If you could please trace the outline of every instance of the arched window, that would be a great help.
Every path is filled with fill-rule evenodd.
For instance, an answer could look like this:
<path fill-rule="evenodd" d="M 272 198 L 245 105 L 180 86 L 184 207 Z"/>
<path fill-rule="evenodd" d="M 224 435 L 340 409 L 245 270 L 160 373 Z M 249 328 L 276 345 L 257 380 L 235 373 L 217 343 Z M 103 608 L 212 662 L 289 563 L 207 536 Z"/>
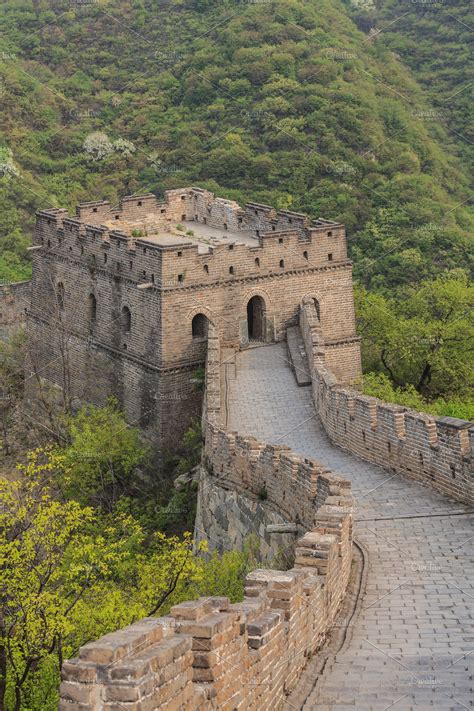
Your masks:
<path fill-rule="evenodd" d="M 88 313 L 89 321 L 93 322 L 96 320 L 97 312 L 97 301 L 95 295 L 91 293 L 88 298 Z"/>
<path fill-rule="evenodd" d="M 130 310 L 127 306 L 123 306 L 121 313 L 121 324 L 122 332 L 126 333 L 131 331 L 131 314 Z"/>
<path fill-rule="evenodd" d="M 192 338 L 206 338 L 208 331 L 208 319 L 204 314 L 200 313 L 194 316 L 192 320 Z"/>
<path fill-rule="evenodd" d="M 255 259 L 255 265 L 258 269 L 260 266 L 260 260 L 257 256 Z"/>
<path fill-rule="evenodd" d="M 63 282 L 59 282 L 57 286 L 56 296 L 57 300 L 58 307 L 61 311 L 62 310 L 64 309 L 65 297 L 65 290 Z"/>
<path fill-rule="evenodd" d="M 280 268 L 284 268 L 284 260 L 282 260 L 284 259 L 280 260 L 279 265 Z"/>

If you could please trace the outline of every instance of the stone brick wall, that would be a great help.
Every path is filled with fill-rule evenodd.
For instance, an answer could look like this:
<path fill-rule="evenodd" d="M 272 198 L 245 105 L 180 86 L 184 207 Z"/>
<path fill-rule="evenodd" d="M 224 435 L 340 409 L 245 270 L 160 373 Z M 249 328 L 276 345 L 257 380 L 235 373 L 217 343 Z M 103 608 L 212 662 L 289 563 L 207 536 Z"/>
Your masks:
<path fill-rule="evenodd" d="M 118 708 L 139 711 L 159 709 L 178 711 L 284 709 L 286 695 L 293 689 L 310 656 L 320 649 L 335 620 L 349 580 L 352 554 L 352 503 L 350 482 L 330 472 L 315 462 L 294 456 L 288 448 L 266 445 L 251 438 L 242 438 L 221 429 L 221 366 L 220 345 L 216 329 L 210 325 L 203 418 L 205 441 L 203 464 L 208 476 L 200 482 L 200 501 L 205 503 L 206 497 L 202 487 L 212 481 L 212 485 L 231 498 L 240 494 L 247 500 L 256 502 L 263 489 L 267 492 L 260 505 L 283 520 L 293 522 L 302 535 L 294 547 L 294 568 L 284 571 L 259 569 L 247 576 L 244 601 L 233 605 L 224 597 L 208 597 L 174 606 L 167 617 L 146 618 L 127 628 L 107 635 L 82 647 L 77 658 L 63 663 L 60 711 L 104 711 Z"/>
<path fill-rule="evenodd" d="M 385 403 L 373 397 L 368 397 L 341 385 L 332 368 L 332 363 L 312 299 L 305 299 L 302 304 L 300 314 L 300 325 L 311 369 L 314 400 L 322 422 L 332 441 L 363 458 L 423 483 L 460 502 L 473 503 L 473 475 L 472 460 L 474 437 L 474 427 L 472 423 L 447 417 L 437 417 L 409 410 L 403 407 Z"/>
<path fill-rule="evenodd" d="M 343 502 L 334 495 L 328 499 L 314 519 L 315 527 L 297 542 L 295 567 L 287 571 L 257 570 L 247 576 L 245 597 L 242 603 L 230 604 L 228 598 L 208 597 L 174 606 L 167 617 L 146 618 L 127 628 L 107 635 L 82 647 L 77 658 L 63 663 L 60 711 L 97 711 L 120 708 L 136 711 L 160 709 L 204 710 L 272 708 L 279 709 L 285 706 L 285 696 L 295 685 L 309 657 L 319 650 L 334 622 L 349 579 L 351 564 L 351 515 L 347 511 L 348 498 L 344 497 L 345 506 L 328 505 L 329 500 Z"/>
<path fill-rule="evenodd" d="M 26 310 L 29 304 L 30 298 L 30 281 L 10 283 L 0 283 L 0 338 L 20 328 L 25 324 L 26 318 Z"/>
<path fill-rule="evenodd" d="M 175 448 L 192 417 L 200 412 L 201 398 L 193 383 L 195 370 L 205 363 L 206 340 L 192 337 L 192 318 L 201 312 L 215 325 L 221 342 L 237 346 L 247 343 L 247 304 L 252 297 L 259 294 L 265 302 L 266 339 L 284 340 L 287 327 L 297 324 L 299 303 L 307 295 L 318 300 L 323 331 L 334 364 L 344 382 L 349 382 L 360 374 L 359 342 L 356 335 L 352 291 L 351 264 L 347 257 L 344 226 L 324 220 L 311 221 L 304 215 L 252 203 L 242 207 L 198 188 L 167 191 L 163 203 L 152 195 L 124 198 L 118 206 L 103 202 L 84 203 L 77 208 L 75 217 L 60 209 L 41 210 L 37 216 L 30 305 L 28 312 L 28 332 L 44 377 L 63 387 L 62 340 L 68 340 L 73 396 L 101 405 L 109 395 L 115 395 L 127 413 L 128 420 L 147 430 L 161 448 Z M 203 255 L 185 235 L 174 232 L 174 243 L 152 241 L 147 235 L 172 231 L 184 219 L 230 231 L 253 237 L 254 244 L 220 242 Z M 131 326 L 127 332 L 122 325 L 122 309 L 130 310 Z M 57 297 L 60 287 L 64 293 L 60 310 Z"/>

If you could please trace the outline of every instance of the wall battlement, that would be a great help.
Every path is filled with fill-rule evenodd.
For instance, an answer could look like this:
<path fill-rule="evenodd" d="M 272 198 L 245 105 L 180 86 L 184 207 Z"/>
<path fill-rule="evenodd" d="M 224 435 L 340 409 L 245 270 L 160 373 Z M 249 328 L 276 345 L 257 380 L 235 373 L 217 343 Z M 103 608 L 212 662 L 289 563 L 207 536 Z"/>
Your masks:
<path fill-rule="evenodd" d="M 283 341 L 288 327 L 297 325 L 300 299 L 309 294 L 320 300 L 323 335 L 328 345 L 328 361 L 346 383 L 360 373 L 359 345 L 355 329 L 351 269 L 343 226 L 326 220 L 311 221 L 304 215 L 253 203 L 242 206 L 196 187 L 167 191 L 163 203 L 153 195 L 125 197 L 117 207 L 103 201 L 83 203 L 72 216 L 62 209 L 42 210 L 37 215 L 28 326 L 32 354 L 45 378 L 64 388 L 63 340 L 68 343 L 71 397 L 101 406 L 111 394 L 117 398 L 128 418 L 148 432 L 160 449 L 174 449 L 193 417 L 200 413 L 201 396 L 193 384 L 193 370 L 203 366 L 206 356 L 208 324 L 216 326 L 220 341 L 240 348 L 252 340 Z"/>
<path fill-rule="evenodd" d="M 121 271 L 129 277 L 153 284 L 155 288 L 183 288 L 190 285 L 209 284 L 216 280 L 230 280 L 284 273 L 289 270 L 334 269 L 336 264 L 348 264 L 344 226 L 327 220 L 316 220 L 312 224 L 306 216 L 249 202 L 243 209 L 236 203 L 216 197 L 211 193 L 195 188 L 166 191 L 165 202 L 160 203 L 154 195 L 124 198 L 118 207 L 106 202 L 84 203 L 76 207 L 76 217 L 69 216 L 66 210 L 54 209 L 37 212 L 36 244 L 70 259 L 82 258 L 108 271 Z M 185 232 L 175 228 L 182 222 L 187 223 Z M 130 266 L 138 255 L 148 255 Z"/>
<path fill-rule="evenodd" d="M 456 500 L 469 504 L 473 503 L 472 457 L 474 450 L 474 424 L 469 422 L 447 417 L 436 417 L 383 402 L 373 397 L 368 397 L 341 385 L 327 366 L 324 342 L 313 299 L 305 299 L 301 305 L 300 324 L 311 371 L 314 400 L 322 422 L 329 436 L 336 444 L 349 450 L 363 458 L 428 485 Z"/>
<path fill-rule="evenodd" d="M 130 711 L 152 710 L 217 711 L 222 709 L 252 711 L 257 708 L 277 710 L 285 706 L 285 697 L 295 686 L 310 656 L 320 649 L 336 619 L 350 575 L 352 554 L 352 501 L 349 482 L 328 472 L 313 462 L 292 455 L 288 448 L 266 445 L 251 438 L 241 438 L 220 428 L 220 345 L 215 329 L 211 327 L 209 337 L 205 406 L 203 410 L 203 422 L 206 439 L 203 467 L 220 487 L 239 487 L 249 496 L 256 496 L 263 483 L 268 488 L 268 503 L 300 523 L 304 535 L 296 542 L 294 568 L 284 571 L 259 569 L 247 575 L 244 601 L 232 605 L 226 597 L 209 597 L 176 605 L 166 617 L 145 619 L 82 647 L 77 658 L 63 663 L 60 711 L 110 711 L 118 705 Z"/>

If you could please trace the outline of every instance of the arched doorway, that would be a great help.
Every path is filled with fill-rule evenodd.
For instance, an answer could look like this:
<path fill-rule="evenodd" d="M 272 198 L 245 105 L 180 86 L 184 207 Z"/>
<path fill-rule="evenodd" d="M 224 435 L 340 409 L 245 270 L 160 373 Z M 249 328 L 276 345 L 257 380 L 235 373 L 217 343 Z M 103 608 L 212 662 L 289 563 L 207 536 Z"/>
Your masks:
<path fill-rule="evenodd" d="M 254 340 L 265 341 L 265 314 L 266 308 L 264 299 L 261 296 L 257 295 L 250 299 L 247 305 L 247 316 L 248 336 L 250 341 Z"/>
<path fill-rule="evenodd" d="M 204 314 L 200 313 L 194 316 L 192 320 L 192 335 L 193 339 L 207 339 L 208 331 L 208 318 Z"/>

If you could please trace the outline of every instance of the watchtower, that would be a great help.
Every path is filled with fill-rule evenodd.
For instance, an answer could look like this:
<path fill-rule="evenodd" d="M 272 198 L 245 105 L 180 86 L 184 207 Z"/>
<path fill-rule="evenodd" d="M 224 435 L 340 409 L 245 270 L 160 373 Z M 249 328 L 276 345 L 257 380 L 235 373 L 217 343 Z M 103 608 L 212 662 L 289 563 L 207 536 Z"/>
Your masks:
<path fill-rule="evenodd" d="M 305 296 L 314 298 L 325 343 L 327 364 L 342 382 L 350 382 L 360 374 L 360 349 L 355 330 L 351 264 L 347 257 L 344 225 L 322 219 L 311 221 L 306 215 L 249 202 L 243 207 L 198 187 L 166 191 L 163 203 L 153 195 L 125 197 L 117 207 L 107 202 L 80 203 L 73 218 L 63 209 L 41 210 L 37 215 L 30 308 L 28 315 L 29 346 L 41 375 L 81 401 L 102 404 L 114 394 L 126 411 L 128 421 L 151 433 L 159 449 L 174 449 L 193 416 L 200 415 L 201 395 L 196 371 L 205 363 L 208 323 L 213 322 L 223 345 L 236 349 L 284 339 L 287 328 L 297 324 L 299 304 Z"/>

